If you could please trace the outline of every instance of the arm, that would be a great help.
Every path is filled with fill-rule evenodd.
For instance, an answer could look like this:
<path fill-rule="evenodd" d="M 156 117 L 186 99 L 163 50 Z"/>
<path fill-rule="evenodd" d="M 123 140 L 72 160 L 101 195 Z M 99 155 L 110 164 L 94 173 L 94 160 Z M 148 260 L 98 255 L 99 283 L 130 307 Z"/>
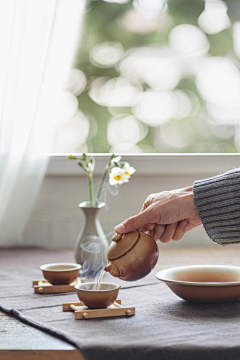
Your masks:
<path fill-rule="evenodd" d="M 139 214 L 126 220 L 121 224 L 115 227 L 115 231 L 119 233 L 126 233 L 141 228 L 145 231 L 155 229 L 154 239 L 166 242 L 172 240 L 180 240 L 185 233 L 197 226 L 203 224 L 205 230 L 210 238 L 218 244 L 223 244 L 240 243 L 240 169 L 236 169 L 211 178 L 195 181 L 192 187 L 170 191 L 166 191 L 148 196 Z"/>
<path fill-rule="evenodd" d="M 236 169 L 211 178 L 197 181 L 194 182 L 193 187 L 194 198 L 205 230 L 210 238 L 215 242 L 222 245 L 236 243 L 240 243 L 240 169 Z"/>

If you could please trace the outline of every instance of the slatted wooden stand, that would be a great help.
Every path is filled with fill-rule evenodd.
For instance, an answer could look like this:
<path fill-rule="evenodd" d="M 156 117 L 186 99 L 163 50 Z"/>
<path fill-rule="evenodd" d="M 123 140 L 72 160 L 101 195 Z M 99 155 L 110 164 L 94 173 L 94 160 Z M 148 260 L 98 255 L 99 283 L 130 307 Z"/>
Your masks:
<path fill-rule="evenodd" d="M 59 293 L 74 292 L 76 291 L 74 287 L 76 285 L 80 283 L 84 283 L 85 282 L 85 278 L 77 278 L 75 281 L 68 285 L 54 285 L 50 284 L 47 280 L 33 280 L 34 293 L 44 294 Z"/>
<path fill-rule="evenodd" d="M 84 306 L 82 302 L 68 303 L 64 303 L 62 306 L 63 311 L 68 311 L 73 310 L 75 313 L 75 319 L 78 320 L 82 319 L 99 318 L 125 316 L 129 317 L 130 316 L 135 315 L 135 307 L 125 307 L 121 306 L 121 300 L 117 299 L 114 304 L 107 308 L 101 309 L 90 309 L 85 306 Z"/>

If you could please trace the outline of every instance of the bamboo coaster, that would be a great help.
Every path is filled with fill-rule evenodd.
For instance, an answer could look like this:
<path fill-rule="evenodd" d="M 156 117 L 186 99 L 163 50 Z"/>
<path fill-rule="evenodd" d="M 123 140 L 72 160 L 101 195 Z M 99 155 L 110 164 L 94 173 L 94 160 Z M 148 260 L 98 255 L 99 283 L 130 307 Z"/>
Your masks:
<path fill-rule="evenodd" d="M 34 289 L 34 293 L 46 294 L 57 293 L 75 292 L 76 291 L 74 287 L 78 284 L 80 283 L 84 283 L 85 282 L 85 278 L 77 278 L 75 281 L 68 285 L 54 285 L 50 284 L 47 280 L 33 280 L 32 284 L 33 284 Z"/>
<path fill-rule="evenodd" d="M 63 311 L 68 311 L 73 310 L 75 313 L 75 319 L 78 320 L 82 319 L 99 318 L 113 317 L 124 316 L 131 316 L 135 315 L 135 307 L 125 307 L 121 306 L 121 301 L 122 300 L 118 299 L 112 305 L 107 308 L 101 309 L 90 309 L 85 306 L 84 306 L 82 302 L 68 303 L 64 303 L 62 306 Z"/>

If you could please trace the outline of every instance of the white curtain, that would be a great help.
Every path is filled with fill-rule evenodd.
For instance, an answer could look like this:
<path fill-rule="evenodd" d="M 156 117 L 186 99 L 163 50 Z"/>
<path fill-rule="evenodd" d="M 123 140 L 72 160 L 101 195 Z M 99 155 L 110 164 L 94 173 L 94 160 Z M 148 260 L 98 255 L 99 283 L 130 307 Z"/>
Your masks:
<path fill-rule="evenodd" d="M 48 161 L 47 153 L 51 151 L 54 134 L 57 128 L 72 117 L 78 109 L 77 99 L 71 94 L 64 90 L 64 84 L 68 71 L 72 65 L 80 32 L 85 4 L 85 0 L 0 0 L 0 154 L 0 246 L 19 245 L 23 243 L 22 235 L 32 209 L 45 174 Z"/>

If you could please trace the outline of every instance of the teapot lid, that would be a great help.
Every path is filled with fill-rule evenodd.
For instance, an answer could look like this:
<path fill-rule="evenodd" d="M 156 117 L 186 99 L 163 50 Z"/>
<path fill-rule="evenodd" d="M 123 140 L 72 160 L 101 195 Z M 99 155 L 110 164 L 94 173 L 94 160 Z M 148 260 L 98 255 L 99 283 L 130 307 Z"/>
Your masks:
<path fill-rule="evenodd" d="M 138 231 L 135 231 L 124 235 L 117 241 L 112 241 L 108 251 L 108 259 L 111 261 L 121 257 L 134 247 L 138 240 L 140 235 Z"/>

